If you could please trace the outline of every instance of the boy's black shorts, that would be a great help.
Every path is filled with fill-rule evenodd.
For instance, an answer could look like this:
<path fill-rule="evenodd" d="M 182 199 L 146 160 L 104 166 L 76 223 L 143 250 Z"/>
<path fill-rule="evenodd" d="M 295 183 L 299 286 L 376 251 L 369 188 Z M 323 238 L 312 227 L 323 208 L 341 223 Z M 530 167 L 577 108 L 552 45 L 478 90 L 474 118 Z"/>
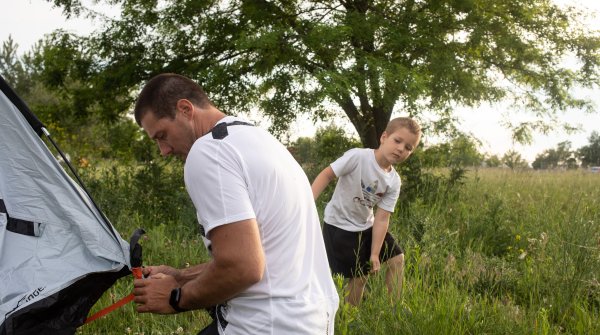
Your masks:
<path fill-rule="evenodd" d="M 358 232 L 347 231 L 326 223 L 323 224 L 323 236 L 329 264 L 331 269 L 334 274 L 341 274 L 346 278 L 351 278 L 360 277 L 368 274 L 370 269 L 370 260 L 372 236 L 372 228 Z M 379 256 L 381 264 L 391 258 L 404 253 L 398 245 L 390 233 L 387 231 Z"/>

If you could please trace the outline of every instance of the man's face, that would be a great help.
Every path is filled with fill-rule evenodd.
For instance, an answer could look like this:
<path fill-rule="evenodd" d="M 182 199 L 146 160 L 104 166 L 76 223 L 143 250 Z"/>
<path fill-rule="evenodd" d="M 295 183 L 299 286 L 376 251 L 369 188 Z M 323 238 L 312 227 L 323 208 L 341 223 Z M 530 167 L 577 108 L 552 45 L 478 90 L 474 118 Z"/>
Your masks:
<path fill-rule="evenodd" d="M 174 119 L 167 117 L 157 119 L 153 112 L 147 112 L 142 118 L 140 123 L 142 127 L 147 133 L 149 137 L 157 142 L 162 156 L 173 155 L 185 161 L 190 150 L 196 139 L 193 129 L 192 123 L 190 118 L 182 112 L 178 110 Z"/>
<path fill-rule="evenodd" d="M 404 162 L 416 148 L 420 140 L 420 136 L 412 133 L 405 127 L 401 127 L 389 135 L 386 131 L 382 134 L 380 148 L 386 160 L 391 164 L 396 164 Z"/>

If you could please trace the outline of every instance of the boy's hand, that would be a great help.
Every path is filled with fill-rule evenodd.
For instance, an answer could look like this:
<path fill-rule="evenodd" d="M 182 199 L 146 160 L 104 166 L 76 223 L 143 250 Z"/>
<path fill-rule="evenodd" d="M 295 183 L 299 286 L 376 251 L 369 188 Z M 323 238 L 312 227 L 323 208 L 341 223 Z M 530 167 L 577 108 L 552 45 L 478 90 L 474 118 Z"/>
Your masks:
<path fill-rule="evenodd" d="M 381 266 L 380 264 L 379 255 L 371 255 L 370 258 L 371 267 L 370 271 L 371 273 L 375 273 L 379 271 Z"/>

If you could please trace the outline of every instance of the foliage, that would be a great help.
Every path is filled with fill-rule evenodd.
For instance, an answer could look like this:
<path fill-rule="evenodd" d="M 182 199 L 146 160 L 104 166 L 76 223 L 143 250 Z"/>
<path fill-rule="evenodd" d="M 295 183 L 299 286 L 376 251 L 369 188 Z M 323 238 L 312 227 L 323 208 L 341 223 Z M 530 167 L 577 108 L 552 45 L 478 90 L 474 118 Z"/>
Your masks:
<path fill-rule="evenodd" d="M 536 158 L 532 164 L 532 168 L 536 169 L 568 168 L 570 169 L 577 168 L 577 163 L 575 157 L 575 151 L 571 149 L 571 144 L 569 141 L 559 142 L 556 149 L 547 149 L 542 153 L 536 156 Z"/>
<path fill-rule="evenodd" d="M 141 82 L 160 72 L 177 72 L 195 79 L 203 85 L 223 111 L 234 113 L 256 107 L 273 120 L 273 132 L 284 132 L 298 113 L 308 113 L 317 120 L 342 111 L 357 130 L 363 146 L 374 148 L 392 114 L 398 112 L 415 116 L 428 112 L 436 113 L 442 121 L 450 119 L 454 104 L 474 106 L 483 101 L 514 100 L 520 111 L 531 112 L 539 120 L 513 125 L 518 138 L 525 140 L 532 129 L 547 129 L 556 111 L 571 107 L 590 109 L 589 101 L 576 99 L 569 90 L 577 86 L 591 87 L 600 80 L 598 76 L 600 37 L 580 25 L 582 14 L 571 8 L 560 8 L 547 0 L 519 1 L 455 0 L 429 1 L 354 0 L 348 1 L 207 1 L 103 0 L 107 4 L 120 7 L 121 17 L 106 21 L 104 28 L 88 37 L 71 39 L 81 52 L 69 63 L 71 45 L 60 44 L 54 56 L 63 60 L 46 59 L 49 73 L 60 84 L 61 74 L 77 78 L 83 85 L 78 102 L 82 111 L 93 104 L 110 119 L 128 109 Z M 63 8 L 65 15 L 94 15 L 78 0 L 47 0 Z M 577 68 L 571 68 L 561 65 L 568 56 L 576 59 Z"/>
<path fill-rule="evenodd" d="M 499 167 L 502 163 L 501 159 L 496 155 L 490 155 L 490 156 L 485 158 L 484 161 L 486 166 L 494 168 L 495 167 Z"/>
<path fill-rule="evenodd" d="M 346 134 L 344 130 L 334 124 L 316 130 L 314 138 L 301 137 L 289 145 L 289 149 L 305 171 L 312 182 L 319 172 L 345 153 L 350 148 L 360 147 L 360 142 Z"/>
<path fill-rule="evenodd" d="M 465 174 L 460 198 L 441 198 L 437 201 L 426 203 L 417 198 L 408 214 L 395 213 L 389 230 L 402 245 L 406 256 L 403 295 L 402 300 L 392 300 L 385 287 L 383 273 L 371 276 L 365 298 L 359 308 L 342 303 L 336 317 L 335 334 L 595 334 L 600 332 L 600 250 L 597 245 L 600 234 L 600 180 L 597 175 L 574 171 L 561 172 L 515 171 L 504 169 L 479 169 Z M 192 211 L 184 216 L 175 213 L 192 208 L 181 186 L 181 166 L 173 161 L 151 166 L 124 166 L 105 171 L 111 176 L 107 177 L 99 171 L 85 175 L 87 180 L 97 179 L 93 189 L 102 193 L 100 203 L 122 236 L 128 236 L 136 227 L 146 227 L 147 235 L 142 241 L 146 265 L 165 264 L 181 267 L 207 260 L 208 256 L 198 233 Z M 166 316 L 135 313 L 133 304 L 129 304 L 105 317 L 80 328 L 78 334 L 195 334 L 210 321 L 206 312 L 198 311 Z M 104 295 L 92 311 L 97 311 L 131 292 L 132 278 L 123 278 Z M 345 282 L 337 276 L 334 280 L 343 301 Z M 161 217 L 157 203 L 168 214 Z M 134 182 L 129 175 L 139 178 L 141 182 Z M 161 194 L 169 199 L 159 200 Z M 135 197 L 143 198 L 137 203 Z"/>
<path fill-rule="evenodd" d="M 422 161 L 420 158 L 420 152 L 418 149 L 408 160 L 396 168 L 402 179 L 402 183 L 401 192 L 398 200 L 399 216 L 408 216 L 414 203 L 419 203 L 432 204 L 443 200 L 456 199 L 460 194 L 460 190 L 464 182 L 464 178 L 467 171 L 464 167 L 454 166 L 449 169 L 439 170 L 426 169 L 422 165 Z"/>
<path fill-rule="evenodd" d="M 590 136 L 588 140 L 589 144 L 580 148 L 577 152 L 578 157 L 581 161 L 582 166 L 586 167 L 589 166 L 600 166 L 600 134 L 594 130 Z"/>
<path fill-rule="evenodd" d="M 423 150 L 422 158 L 424 167 L 459 167 L 480 166 L 483 160 L 483 155 L 478 150 L 477 143 L 471 138 L 463 134 L 461 134 L 456 137 L 451 139 L 450 141 L 431 146 Z"/>
<path fill-rule="evenodd" d="M 509 150 L 503 155 L 502 159 L 502 163 L 504 164 L 511 169 L 520 169 L 528 167 L 529 164 L 522 158 L 521 154 L 513 150 Z"/>
<path fill-rule="evenodd" d="M 53 33 L 35 45 L 32 50 L 20 57 L 16 54 L 17 44 L 10 38 L 4 42 L 0 51 L 0 73 L 32 111 L 43 123 L 61 147 L 76 162 L 83 160 L 89 162 L 109 158 L 125 160 L 149 161 L 158 155 L 154 146 L 129 117 L 114 113 L 109 117 L 107 113 L 100 112 L 96 104 L 83 103 L 96 95 L 95 91 L 74 78 L 80 78 L 89 65 L 85 61 L 81 52 L 81 47 L 72 36 L 60 33 Z"/>
<path fill-rule="evenodd" d="M 8 39 L 2 43 L 2 47 L 0 49 L 0 73 L 5 80 L 13 85 L 15 90 L 22 92 L 32 83 L 27 80 L 27 74 L 23 63 L 18 59 L 17 52 L 18 44 L 11 38 L 13 37 L 9 35 Z"/>
<path fill-rule="evenodd" d="M 150 161 L 140 165 L 136 163 L 118 164 L 113 163 L 108 166 L 97 166 L 94 162 L 86 167 L 80 167 L 80 173 L 91 193 L 101 207 L 114 222 L 128 222 L 134 217 L 145 227 L 157 226 L 166 222 L 174 222 L 191 225 L 195 222 L 195 210 L 188 196 L 183 183 L 183 167 L 181 162 L 173 159 L 157 161 Z"/>

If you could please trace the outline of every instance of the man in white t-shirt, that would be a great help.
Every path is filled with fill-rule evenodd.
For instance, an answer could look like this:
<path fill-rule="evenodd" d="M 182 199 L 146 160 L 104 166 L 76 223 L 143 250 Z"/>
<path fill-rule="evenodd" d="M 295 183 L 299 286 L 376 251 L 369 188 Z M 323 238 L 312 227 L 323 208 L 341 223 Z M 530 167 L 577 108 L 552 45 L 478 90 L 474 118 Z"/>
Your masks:
<path fill-rule="evenodd" d="M 209 308 L 214 321 L 199 334 L 333 334 L 335 314 L 338 306 L 338 295 L 329 270 L 317 212 L 309 182 L 304 172 L 284 146 L 268 133 L 244 121 L 224 114 L 217 109 L 198 85 L 188 78 L 174 74 L 162 74 L 151 79 L 141 91 L 135 107 L 136 120 L 152 139 L 156 140 L 162 155 L 175 155 L 185 160 L 184 178 L 187 190 L 196 208 L 205 243 L 213 258 L 208 262 L 182 270 L 163 265 L 146 267 L 144 271 L 148 278 L 134 281 L 134 292 L 139 311 L 166 314 L 194 309 Z"/>

